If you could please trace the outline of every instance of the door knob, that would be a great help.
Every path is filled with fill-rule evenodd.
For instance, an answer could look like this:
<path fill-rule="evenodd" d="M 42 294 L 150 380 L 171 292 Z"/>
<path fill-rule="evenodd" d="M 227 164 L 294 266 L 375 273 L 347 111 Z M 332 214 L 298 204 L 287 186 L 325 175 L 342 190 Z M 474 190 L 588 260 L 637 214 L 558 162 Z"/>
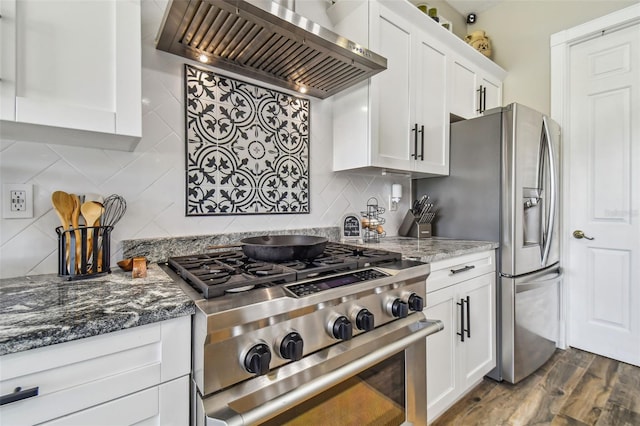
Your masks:
<path fill-rule="evenodd" d="M 595 238 L 586 236 L 582 230 L 575 230 L 573 233 L 573 237 L 577 239 L 581 239 L 584 238 L 590 240 L 595 240 L 593 239 Z"/>

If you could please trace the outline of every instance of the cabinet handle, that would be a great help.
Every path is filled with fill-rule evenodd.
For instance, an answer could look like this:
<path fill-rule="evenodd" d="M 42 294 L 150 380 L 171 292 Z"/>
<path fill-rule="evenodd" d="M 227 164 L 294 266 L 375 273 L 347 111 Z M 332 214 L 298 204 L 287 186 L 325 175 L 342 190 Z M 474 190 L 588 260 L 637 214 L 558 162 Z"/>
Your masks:
<path fill-rule="evenodd" d="M 414 133 L 414 153 L 410 155 L 417 160 L 418 156 L 418 125 L 416 122 L 412 130 Z"/>
<path fill-rule="evenodd" d="M 421 156 L 421 161 L 424 161 L 424 125 L 421 125 L 421 131 L 420 129 L 421 137 L 421 153 L 420 158 Z"/>
<path fill-rule="evenodd" d="M 465 332 L 464 328 L 465 320 L 464 304 L 465 300 L 464 299 L 460 299 L 460 303 L 456 303 L 460 308 L 460 332 L 455 334 L 459 335 L 462 343 L 465 339 L 464 331 Z"/>
<path fill-rule="evenodd" d="M 466 320 L 467 326 L 466 330 L 467 336 L 469 339 L 471 337 L 470 332 L 470 296 L 467 296 L 466 299 L 467 313 Z"/>
<path fill-rule="evenodd" d="M 458 269 L 452 269 L 450 270 L 451 274 L 455 274 L 467 271 L 475 268 L 475 265 L 468 265 Z"/>
<path fill-rule="evenodd" d="M 39 392 L 39 387 L 36 387 L 24 390 L 20 387 L 16 387 L 13 393 L 8 394 L 0 396 L 0 406 L 25 399 L 37 396 Z"/>
<path fill-rule="evenodd" d="M 483 114 L 486 110 L 486 86 L 481 86 L 482 88 L 482 112 Z"/>
<path fill-rule="evenodd" d="M 475 111 L 479 113 L 484 113 L 486 110 L 486 86 L 480 85 L 480 87 L 477 91 L 479 96 L 478 99 L 478 107 Z"/>

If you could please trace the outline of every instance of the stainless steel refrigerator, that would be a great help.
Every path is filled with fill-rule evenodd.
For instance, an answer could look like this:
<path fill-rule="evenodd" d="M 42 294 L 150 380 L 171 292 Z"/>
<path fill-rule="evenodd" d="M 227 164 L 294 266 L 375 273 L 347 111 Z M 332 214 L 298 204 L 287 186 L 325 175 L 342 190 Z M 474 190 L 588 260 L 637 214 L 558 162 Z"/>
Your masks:
<path fill-rule="evenodd" d="M 450 135 L 450 175 L 446 177 L 419 179 L 414 184 L 415 195 L 429 194 L 438 210 L 437 219 L 433 224 L 433 236 L 463 239 L 499 241 L 500 247 L 497 251 L 497 368 L 488 375 L 495 379 L 516 383 L 533 372 L 548 360 L 555 350 L 559 331 L 560 286 L 562 277 L 559 261 L 558 216 L 559 208 L 559 126 L 548 117 L 532 109 L 519 104 L 511 104 L 505 107 L 488 111 L 481 117 L 452 123 Z"/>

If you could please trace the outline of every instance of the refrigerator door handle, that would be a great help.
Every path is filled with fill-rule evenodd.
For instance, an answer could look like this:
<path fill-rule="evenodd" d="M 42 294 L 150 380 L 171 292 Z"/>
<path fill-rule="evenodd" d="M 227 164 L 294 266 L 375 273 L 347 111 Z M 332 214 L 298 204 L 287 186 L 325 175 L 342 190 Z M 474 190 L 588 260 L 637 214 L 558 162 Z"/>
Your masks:
<path fill-rule="evenodd" d="M 553 234 L 555 225 L 557 189 L 556 163 L 555 161 L 552 142 L 549 127 L 547 121 L 547 117 L 543 116 L 542 124 L 543 126 L 544 138 L 546 141 L 548 160 L 549 158 L 550 182 L 550 191 L 549 210 L 547 222 L 546 237 L 544 240 L 544 248 L 542 258 L 542 265 L 546 266 L 552 243 Z M 540 173 L 544 172 L 540 169 Z"/>

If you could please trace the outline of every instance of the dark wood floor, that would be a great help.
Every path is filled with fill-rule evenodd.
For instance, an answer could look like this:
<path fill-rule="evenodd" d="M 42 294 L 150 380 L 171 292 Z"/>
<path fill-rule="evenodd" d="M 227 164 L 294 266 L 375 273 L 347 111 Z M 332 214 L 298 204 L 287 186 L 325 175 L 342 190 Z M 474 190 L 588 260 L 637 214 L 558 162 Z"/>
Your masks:
<path fill-rule="evenodd" d="M 434 422 L 431 426 L 454 425 L 466 426 L 475 425 L 563 425 L 580 426 L 589 425 L 606 426 L 640 425 L 640 368 L 575 349 L 558 350 L 542 368 L 516 385 L 486 379 Z"/>

